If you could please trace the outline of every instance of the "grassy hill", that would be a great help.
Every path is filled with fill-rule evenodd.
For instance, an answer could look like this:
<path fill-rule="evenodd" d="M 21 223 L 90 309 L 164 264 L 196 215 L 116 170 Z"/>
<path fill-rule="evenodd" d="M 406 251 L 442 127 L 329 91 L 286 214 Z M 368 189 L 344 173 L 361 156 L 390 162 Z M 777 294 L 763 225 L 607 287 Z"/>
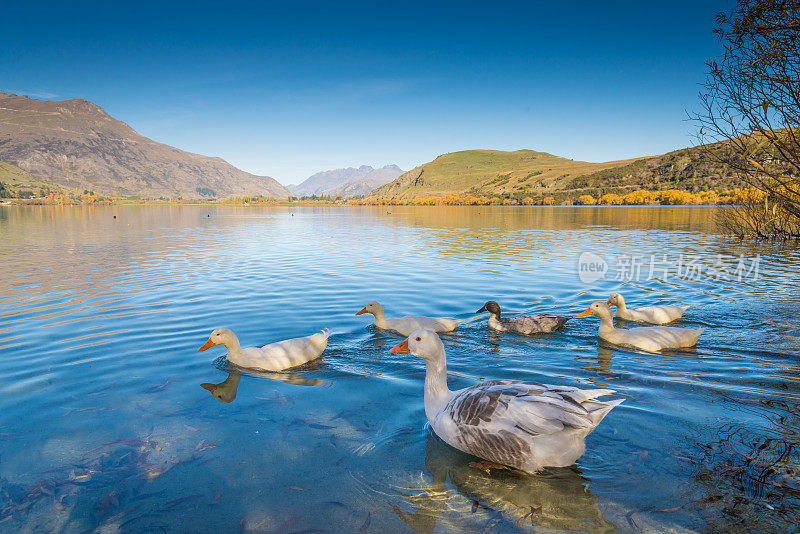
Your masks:
<path fill-rule="evenodd" d="M 394 181 L 371 192 L 367 197 L 373 199 L 410 199 L 453 194 L 513 198 L 554 196 L 557 202 L 584 194 L 599 196 L 606 193 L 624 193 L 637 189 L 659 190 L 678 189 L 693 191 L 712 189 L 722 190 L 746 185 L 725 172 L 699 147 L 679 150 L 662 155 L 601 163 L 576 161 L 542 152 L 523 150 L 509 152 L 490 150 L 469 150 L 446 154 L 403 174 Z"/>
<path fill-rule="evenodd" d="M 15 195 L 21 191 L 28 191 L 34 193 L 38 190 L 57 192 L 61 192 L 63 188 L 52 184 L 40 179 L 29 173 L 7 162 L 0 161 L 0 198 L 7 197 Z"/>

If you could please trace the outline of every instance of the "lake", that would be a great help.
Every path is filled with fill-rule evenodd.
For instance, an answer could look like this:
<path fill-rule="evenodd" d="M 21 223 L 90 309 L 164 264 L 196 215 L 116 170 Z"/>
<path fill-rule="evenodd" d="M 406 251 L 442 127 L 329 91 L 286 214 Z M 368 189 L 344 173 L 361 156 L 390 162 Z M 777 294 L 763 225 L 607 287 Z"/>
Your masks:
<path fill-rule="evenodd" d="M 637 531 L 641 530 L 797 532 L 800 506 L 800 257 L 795 243 L 748 243 L 717 235 L 714 207 L 283 207 L 167 206 L 49 207 L 0 206 L 0 530 L 18 532 L 195 532 L 213 530 L 266 532 Z M 402 337 L 375 329 L 371 315 L 354 316 L 369 300 L 381 301 L 389 317 L 414 314 L 460 318 L 466 322 L 445 337 L 451 390 L 483 378 L 516 378 L 551 384 L 612 388 L 624 399 L 587 439 L 587 453 L 571 468 L 547 469 L 534 477 L 496 470 L 489 474 L 468 465 L 476 459 L 444 445 L 427 427 L 423 406 L 424 362 L 410 354 L 387 354 Z M 680 325 L 706 328 L 696 349 L 651 353 L 612 346 L 597 340 L 597 318 L 574 318 L 558 333 L 530 337 L 489 332 L 486 316 L 473 313 L 491 298 L 509 314 L 545 312 L 573 315 L 618 290 L 632 307 L 660 303 L 691 305 Z M 222 347 L 196 352 L 216 327 L 232 328 L 246 347 L 329 329 L 335 331 L 321 360 L 298 370 L 268 375 L 228 369 Z M 226 381 L 223 403 L 199 385 Z"/>

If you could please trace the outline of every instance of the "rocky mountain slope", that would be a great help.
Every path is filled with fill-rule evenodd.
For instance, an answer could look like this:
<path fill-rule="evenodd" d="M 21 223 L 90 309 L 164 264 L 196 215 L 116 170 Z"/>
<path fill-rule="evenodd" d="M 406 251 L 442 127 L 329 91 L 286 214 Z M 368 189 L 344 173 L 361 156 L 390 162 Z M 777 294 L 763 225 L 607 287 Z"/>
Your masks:
<path fill-rule="evenodd" d="M 126 124 L 110 116 L 96 105 L 85 100 L 44 101 L 13 94 L 0 93 L 0 159 L 21 168 L 44 182 L 69 188 L 88 189 L 104 195 L 199 198 L 256 195 L 286 197 L 291 193 L 271 177 L 254 175 L 236 168 L 220 158 L 194 154 L 154 141 L 139 134 Z"/>

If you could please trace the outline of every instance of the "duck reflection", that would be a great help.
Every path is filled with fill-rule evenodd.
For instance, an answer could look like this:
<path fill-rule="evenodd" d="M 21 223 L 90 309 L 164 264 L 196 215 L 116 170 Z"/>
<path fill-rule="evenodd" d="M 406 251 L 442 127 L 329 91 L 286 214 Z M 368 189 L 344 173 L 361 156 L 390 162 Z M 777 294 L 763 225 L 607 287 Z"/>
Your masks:
<path fill-rule="evenodd" d="M 491 354 L 498 354 L 500 345 L 500 335 L 494 330 L 489 330 L 489 340 L 488 338 L 489 349 L 487 352 Z"/>
<path fill-rule="evenodd" d="M 582 369 L 597 373 L 610 373 L 612 370 L 611 365 L 614 354 L 613 350 L 607 346 L 600 344 L 597 347 L 597 356 L 596 363 L 586 358 L 590 362 Z"/>
<path fill-rule="evenodd" d="M 433 482 L 428 488 L 412 488 L 422 493 L 408 494 L 397 491 L 412 507 L 411 512 L 390 503 L 397 516 L 416 532 L 434 533 L 437 520 L 444 520 L 446 512 L 455 512 L 462 517 L 453 500 L 455 493 L 447 484 L 448 475 L 456 492 L 471 501 L 473 514 L 480 509 L 488 512 L 490 523 L 512 516 L 514 523 L 525 521 L 546 529 L 600 533 L 614 533 L 617 527 L 604 517 L 595 497 L 588 489 L 580 469 L 575 466 L 564 468 L 549 468 L 535 476 L 498 471 L 489 474 L 470 465 L 475 459 L 449 446 L 429 431 L 426 446 L 425 468 L 433 476 Z"/>
<path fill-rule="evenodd" d="M 201 387 L 209 391 L 213 397 L 223 404 L 231 403 L 235 400 L 242 374 L 235 372 L 229 372 L 227 378 L 223 381 L 217 384 L 209 383 L 202 383 Z M 248 371 L 247 373 L 289 384 L 304 386 L 319 386 L 325 384 L 325 381 L 318 379 L 312 379 L 290 374 Z"/>
<path fill-rule="evenodd" d="M 200 386 L 209 391 L 213 397 L 217 399 L 221 403 L 226 404 L 235 400 L 239 384 L 241 379 L 241 375 L 237 373 L 229 373 L 227 378 L 222 382 L 217 384 L 207 383 L 202 383 Z"/>

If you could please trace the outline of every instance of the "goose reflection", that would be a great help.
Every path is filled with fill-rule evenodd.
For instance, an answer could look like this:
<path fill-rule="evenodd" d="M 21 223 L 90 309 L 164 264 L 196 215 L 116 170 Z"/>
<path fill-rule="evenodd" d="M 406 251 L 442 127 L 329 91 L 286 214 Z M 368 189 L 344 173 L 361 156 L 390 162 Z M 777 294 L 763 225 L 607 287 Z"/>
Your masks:
<path fill-rule="evenodd" d="M 411 506 L 411 512 L 390 503 L 397 516 L 416 532 L 434 533 L 437 521 L 448 521 L 447 514 L 452 518 L 464 518 L 463 512 L 453 500 L 456 492 L 471 501 L 473 513 L 480 509 L 489 512 L 490 517 L 503 517 L 515 521 L 530 521 L 536 526 L 555 530 L 600 533 L 614 533 L 618 528 L 606 518 L 597 503 L 597 498 L 586 487 L 586 481 L 578 467 L 550 468 L 535 476 L 523 476 L 513 473 L 493 471 L 491 475 L 470 465 L 474 458 L 448 446 L 429 431 L 426 446 L 425 468 L 433 476 L 433 483 L 425 488 L 409 488 L 422 493 L 407 494 L 396 490 Z M 464 525 L 447 525 L 457 529 Z M 453 486 L 447 485 L 448 475 Z"/>
<path fill-rule="evenodd" d="M 209 383 L 202 383 L 201 387 L 209 391 L 213 397 L 223 404 L 231 403 L 235 400 L 242 374 L 235 372 L 229 372 L 227 378 L 223 381 L 217 384 Z M 319 386 L 325 384 L 325 381 L 318 379 L 312 379 L 290 374 L 275 373 L 267 372 L 254 372 L 250 371 L 247 373 L 289 384 L 304 386 Z"/>

